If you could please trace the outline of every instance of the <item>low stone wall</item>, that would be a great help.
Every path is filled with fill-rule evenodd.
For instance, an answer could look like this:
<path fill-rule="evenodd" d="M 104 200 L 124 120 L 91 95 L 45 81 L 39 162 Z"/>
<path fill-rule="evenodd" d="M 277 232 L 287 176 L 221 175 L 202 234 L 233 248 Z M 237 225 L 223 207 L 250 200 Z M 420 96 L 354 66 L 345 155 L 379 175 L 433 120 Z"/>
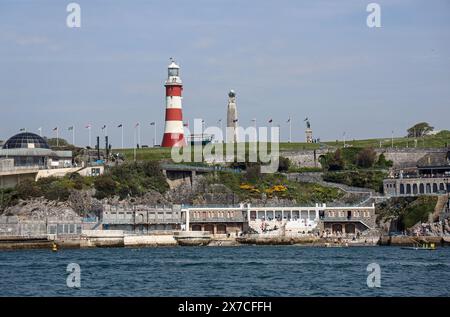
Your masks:
<path fill-rule="evenodd" d="M 77 167 L 72 167 L 74 168 L 61 168 L 49 169 L 39 170 L 36 176 L 36 181 L 41 178 L 52 177 L 62 177 L 68 174 L 77 172 L 81 168 Z"/>
<path fill-rule="evenodd" d="M 317 237 L 312 236 L 298 237 L 277 237 L 274 236 L 270 237 L 249 237 L 237 238 L 236 241 L 242 244 L 263 245 L 289 245 L 300 244 L 313 245 L 316 243 L 323 243 L 324 241 Z"/>
<path fill-rule="evenodd" d="M 387 160 L 392 160 L 395 167 L 402 167 L 415 166 L 418 160 L 429 153 L 436 153 L 446 152 L 448 148 L 374 148 L 375 151 L 379 156 L 382 152 Z M 294 163 L 302 167 L 321 167 L 319 160 L 319 157 L 329 152 L 335 151 L 334 147 L 329 149 L 306 150 L 290 151 L 282 151 L 280 155 L 288 158 Z"/>

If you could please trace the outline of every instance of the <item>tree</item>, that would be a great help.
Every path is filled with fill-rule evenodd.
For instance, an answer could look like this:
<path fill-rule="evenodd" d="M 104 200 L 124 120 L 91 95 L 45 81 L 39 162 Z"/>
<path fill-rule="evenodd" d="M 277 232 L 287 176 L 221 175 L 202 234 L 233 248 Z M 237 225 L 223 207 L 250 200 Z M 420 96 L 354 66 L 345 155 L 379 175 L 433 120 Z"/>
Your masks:
<path fill-rule="evenodd" d="M 344 169 L 345 164 L 343 159 L 342 157 L 341 150 L 339 149 L 337 149 L 334 154 L 328 161 L 328 170 L 335 171 Z"/>
<path fill-rule="evenodd" d="M 373 149 L 373 148 L 368 147 L 363 149 L 357 154 L 356 159 L 356 163 L 358 167 L 365 168 L 369 168 L 373 166 L 375 162 L 376 158 L 376 153 Z"/>
<path fill-rule="evenodd" d="M 278 173 L 279 172 L 288 172 L 289 168 L 291 163 L 289 159 L 285 157 L 280 156 L 279 159 Z"/>
<path fill-rule="evenodd" d="M 258 182 L 261 178 L 261 174 L 260 169 L 261 171 L 261 165 L 256 163 L 249 163 L 247 166 L 246 170 L 245 177 L 247 181 L 253 183 Z"/>
<path fill-rule="evenodd" d="M 59 139 L 53 138 L 45 138 L 50 147 L 56 147 L 58 143 L 59 147 L 65 147 L 70 145 L 68 141 L 62 138 L 57 138 Z"/>
<path fill-rule="evenodd" d="M 434 127 L 430 126 L 427 122 L 421 122 L 416 124 L 407 130 L 408 135 L 406 136 L 411 137 L 421 137 L 425 135 L 429 132 L 433 131 Z"/>
<path fill-rule="evenodd" d="M 378 158 L 377 163 L 376 162 L 377 167 L 382 168 L 388 168 L 393 166 L 393 161 L 389 160 L 388 161 L 383 153 L 381 153 Z"/>
<path fill-rule="evenodd" d="M 106 197 L 110 197 L 115 195 L 116 191 L 116 182 L 108 175 L 102 175 L 100 176 L 99 176 L 95 179 L 94 184 L 96 190 L 96 194 L 95 196 L 100 199 L 102 199 Z"/>

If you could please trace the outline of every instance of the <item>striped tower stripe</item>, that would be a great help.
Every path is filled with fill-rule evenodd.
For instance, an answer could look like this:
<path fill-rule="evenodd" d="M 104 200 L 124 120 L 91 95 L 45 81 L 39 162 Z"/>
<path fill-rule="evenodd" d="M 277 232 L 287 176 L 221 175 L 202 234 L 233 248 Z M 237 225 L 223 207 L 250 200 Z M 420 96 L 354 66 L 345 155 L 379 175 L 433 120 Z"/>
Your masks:
<path fill-rule="evenodd" d="M 174 85 L 166 84 L 166 102 L 165 125 L 165 131 L 161 145 L 164 147 L 185 146 L 184 133 L 182 111 L 182 92 L 183 88 L 182 85 Z"/>
<path fill-rule="evenodd" d="M 181 132 L 181 134 L 173 133 L 165 133 L 163 137 L 162 146 L 165 147 L 180 147 L 185 146 L 185 143 L 184 136 Z"/>
<path fill-rule="evenodd" d="M 166 108 L 182 108 L 182 98 L 180 97 L 166 97 Z"/>
<path fill-rule="evenodd" d="M 182 86 L 178 85 L 166 85 L 166 96 L 181 96 L 182 94 Z"/>

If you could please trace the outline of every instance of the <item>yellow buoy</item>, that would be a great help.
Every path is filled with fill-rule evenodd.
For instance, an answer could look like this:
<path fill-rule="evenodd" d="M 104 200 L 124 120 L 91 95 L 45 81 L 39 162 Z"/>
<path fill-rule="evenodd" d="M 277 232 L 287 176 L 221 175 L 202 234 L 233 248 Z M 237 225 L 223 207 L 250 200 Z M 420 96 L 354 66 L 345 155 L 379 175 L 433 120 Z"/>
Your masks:
<path fill-rule="evenodd" d="M 52 245 L 52 251 L 54 252 L 58 251 L 57 245 L 58 244 L 54 243 Z"/>

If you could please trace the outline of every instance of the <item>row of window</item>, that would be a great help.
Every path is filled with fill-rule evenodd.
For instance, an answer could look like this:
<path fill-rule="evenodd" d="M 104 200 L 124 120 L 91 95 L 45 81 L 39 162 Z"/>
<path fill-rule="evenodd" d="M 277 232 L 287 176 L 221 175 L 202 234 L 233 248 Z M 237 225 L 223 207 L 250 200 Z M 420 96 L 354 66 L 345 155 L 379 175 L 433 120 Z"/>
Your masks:
<path fill-rule="evenodd" d="M 233 218 L 238 216 L 237 212 L 233 211 L 192 211 L 194 212 L 190 212 L 190 217 L 194 219 L 195 218 Z"/>
<path fill-rule="evenodd" d="M 356 217 L 354 218 L 362 217 L 367 218 L 371 217 L 371 212 L 369 211 L 361 211 L 355 210 L 357 211 L 328 211 L 327 213 L 327 217 L 333 218 L 336 217 L 341 217 L 339 218 L 348 217 Z"/>
<path fill-rule="evenodd" d="M 443 183 L 429 183 L 423 184 L 425 183 L 420 183 L 419 185 L 415 184 L 400 184 L 400 194 L 413 194 L 436 193 L 440 191 L 450 191 L 450 184 L 447 185 Z"/>

